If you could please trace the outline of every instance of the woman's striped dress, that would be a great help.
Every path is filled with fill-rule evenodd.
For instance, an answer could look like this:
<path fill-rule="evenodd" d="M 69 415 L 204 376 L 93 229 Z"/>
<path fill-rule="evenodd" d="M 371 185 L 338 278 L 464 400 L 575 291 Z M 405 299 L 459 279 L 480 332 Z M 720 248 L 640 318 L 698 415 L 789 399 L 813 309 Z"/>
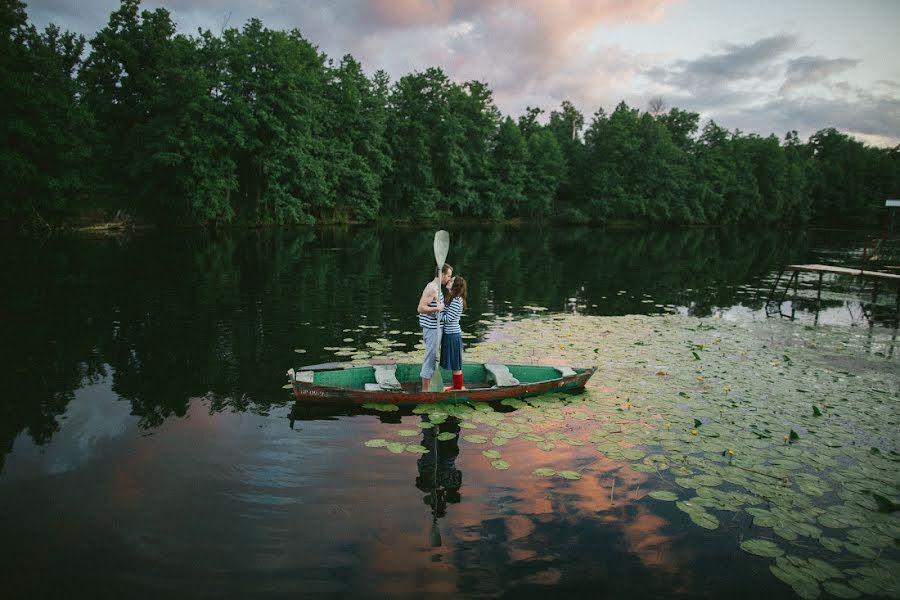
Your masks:
<path fill-rule="evenodd" d="M 459 322 L 463 312 L 463 302 L 461 298 L 455 297 L 447 304 L 443 312 L 444 329 L 441 344 L 441 357 L 440 364 L 442 368 L 458 371 L 462 369 L 462 361 L 463 345 L 461 336 L 462 332 Z"/>

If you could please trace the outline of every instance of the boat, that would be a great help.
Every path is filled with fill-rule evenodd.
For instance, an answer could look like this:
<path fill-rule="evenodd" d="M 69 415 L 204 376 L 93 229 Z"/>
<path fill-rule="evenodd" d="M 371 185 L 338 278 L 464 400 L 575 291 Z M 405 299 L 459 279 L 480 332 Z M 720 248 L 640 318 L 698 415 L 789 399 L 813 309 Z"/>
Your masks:
<path fill-rule="evenodd" d="M 358 404 L 375 403 L 406 404 L 477 401 L 488 402 L 512 398 L 527 397 L 556 392 L 581 392 L 597 367 L 581 368 L 546 365 L 509 365 L 490 363 L 464 363 L 462 368 L 465 385 L 463 389 L 445 389 L 441 391 L 422 390 L 420 376 L 421 363 L 399 363 L 377 364 L 344 368 L 338 362 L 287 370 L 297 402 L 340 402 Z M 451 372 L 442 368 L 442 381 L 451 381 Z"/>

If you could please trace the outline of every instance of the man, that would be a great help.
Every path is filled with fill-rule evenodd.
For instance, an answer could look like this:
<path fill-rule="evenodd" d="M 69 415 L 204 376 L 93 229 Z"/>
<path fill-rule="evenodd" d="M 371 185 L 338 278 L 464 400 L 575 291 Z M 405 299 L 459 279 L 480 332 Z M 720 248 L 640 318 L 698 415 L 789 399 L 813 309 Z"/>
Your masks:
<path fill-rule="evenodd" d="M 439 328 L 441 312 L 444 308 L 442 286 L 446 286 L 452 278 L 453 268 L 445 262 L 440 272 L 440 278 L 436 275 L 434 279 L 426 285 L 418 304 L 417 310 L 419 314 L 419 324 L 422 330 L 425 356 L 420 374 L 422 381 L 422 391 L 428 391 L 435 367 L 437 358 L 437 352 L 440 342 Z"/>

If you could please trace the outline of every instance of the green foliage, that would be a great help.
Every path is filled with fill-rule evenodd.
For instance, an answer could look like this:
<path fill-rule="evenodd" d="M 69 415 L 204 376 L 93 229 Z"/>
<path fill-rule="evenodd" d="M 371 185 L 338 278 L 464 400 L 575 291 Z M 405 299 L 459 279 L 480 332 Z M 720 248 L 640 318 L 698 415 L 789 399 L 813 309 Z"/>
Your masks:
<path fill-rule="evenodd" d="M 139 0 L 123 0 L 85 52 L 85 39 L 51 26 L 41 33 L 29 24 L 23 2 L 0 0 L 0 89 L 5 100 L 0 112 L 5 143 L 0 149 L 0 171 L 7 186 L 7 200 L 0 208 L 0 219 L 49 227 L 76 220 L 81 214 L 123 210 L 154 224 L 278 224 L 465 219 L 489 220 L 554 218 L 567 223 L 608 222 L 788 226 L 816 223 L 872 227 L 880 224 L 882 200 L 900 195 L 900 149 L 872 148 L 831 128 L 818 131 L 805 145 L 793 131 L 782 140 L 728 130 L 709 120 L 701 129 L 698 114 L 672 107 L 668 113 L 644 112 L 621 103 L 610 114 L 598 109 L 585 131 L 585 116 L 567 100 L 542 123 L 543 110 L 530 106 L 517 122 L 499 113 L 487 82 L 456 83 L 437 67 L 403 76 L 392 85 L 383 71 L 370 77 L 350 54 L 335 64 L 304 39 L 299 31 L 273 31 L 254 18 L 238 29 L 181 36 L 166 9 L 141 10 Z"/>
<path fill-rule="evenodd" d="M 0 129 L 4 142 L 0 149 L 0 175 L 4 183 L 6 201 L 0 205 L 0 217 L 43 226 L 50 226 L 74 214 L 82 192 L 89 184 L 89 174 L 84 167 L 90 152 L 91 116 L 79 100 L 77 83 L 72 75 L 78 67 L 85 42 L 81 36 L 62 32 L 52 24 L 41 33 L 28 23 L 23 4 L 15 0 L 4 0 L 0 5 L 0 96 L 4 98 L 0 112 Z"/>

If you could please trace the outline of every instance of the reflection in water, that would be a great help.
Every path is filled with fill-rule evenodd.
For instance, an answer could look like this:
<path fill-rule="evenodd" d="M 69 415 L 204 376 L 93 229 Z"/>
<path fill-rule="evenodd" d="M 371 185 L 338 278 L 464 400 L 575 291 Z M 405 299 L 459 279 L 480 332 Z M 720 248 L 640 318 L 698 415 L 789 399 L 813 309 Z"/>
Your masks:
<path fill-rule="evenodd" d="M 111 376 L 113 392 L 130 403 L 143 428 L 153 429 L 171 417 L 184 418 L 190 398 L 205 397 L 213 410 L 264 410 L 284 402 L 283 373 L 303 349 L 302 363 L 326 362 L 335 358 L 325 347 L 362 346 L 393 331 L 408 350 L 418 341 L 415 319 L 410 304 L 421 291 L 419 283 L 432 260 L 432 229 L 344 229 L 202 232 L 135 235 L 124 239 L 56 237 L 43 243 L 7 237 L 0 241 L 0 273 L 5 281 L 25 282 L 0 295 L 4 344 L 0 349 L 0 362 L 12 373 L 10 394 L 0 400 L 4 417 L 0 423 L 0 456 L 5 456 L 16 434 L 25 429 L 37 444 L 45 443 L 58 429 L 57 419 L 80 386 Z M 452 231 L 450 261 L 475 284 L 470 291 L 467 332 L 483 337 L 494 318 L 531 313 L 527 306 L 610 315 L 666 312 L 666 306 L 685 307 L 690 315 L 708 316 L 720 307 L 743 306 L 758 312 L 764 305 L 751 294 L 774 270 L 793 260 L 809 260 L 806 236 L 704 230 L 639 232 L 591 229 L 465 228 Z"/>
<path fill-rule="evenodd" d="M 675 507 L 650 505 L 643 494 L 655 481 L 597 457 L 593 447 L 557 447 L 551 454 L 512 440 L 503 450 L 510 471 L 498 471 L 472 446 L 460 455 L 459 439 L 438 441 L 439 432 L 460 432 L 453 419 L 423 431 L 422 445 L 433 451 L 420 457 L 363 451 L 362 440 L 389 436 L 399 423 L 420 420 L 406 411 L 361 417 L 360 410 L 293 404 L 283 386 L 286 367 L 333 360 L 329 347 L 356 346 L 388 336 L 411 348 L 418 340 L 413 305 L 432 259 L 433 230 L 348 229 L 133 236 L 125 239 L 54 238 L 41 245 L 9 238 L 0 240 L 0 271 L 5 281 L 24 282 L 0 294 L 0 361 L 8 370 L 8 388 L 0 400 L 0 500 L 15 568 L 28 572 L 38 596 L 61 582 L 106 583 L 111 574 L 96 565 L 116 564 L 116 589 L 189 595 L 256 595 L 267 585 L 277 594 L 319 592 L 348 596 L 517 596 L 552 592 L 569 597 L 608 595 L 750 595 L 756 576 L 775 586 L 766 563 L 744 555 L 734 546 L 735 532 L 698 532 Z M 765 298 L 756 297 L 785 263 L 816 262 L 814 241 L 805 236 L 696 230 L 680 232 L 470 228 L 452 232 L 450 262 L 473 283 L 466 331 L 483 338 L 499 318 L 531 314 L 530 306 L 603 315 L 665 313 L 673 308 L 701 317 L 734 311 L 751 320 L 763 313 Z M 586 468 L 580 482 L 536 478 L 531 470 L 563 462 Z M 880 304 L 866 323 L 891 325 Z M 52 477 L 41 470 L 44 453 L 57 464 Z M 872 352 L 893 353 L 892 345 L 873 344 Z M 440 564 L 431 563 L 440 537 Z"/>
<path fill-rule="evenodd" d="M 418 474 L 415 481 L 416 487 L 424 493 L 423 502 L 431 507 L 432 515 L 432 525 L 430 543 L 434 548 L 442 545 L 438 519 L 445 516 L 448 503 L 453 504 L 461 502 L 460 489 L 462 485 L 462 473 L 454 464 L 459 453 L 458 436 L 460 429 L 458 420 L 451 417 L 445 421 L 423 430 L 422 446 L 429 450 L 417 460 Z M 438 440 L 439 433 L 452 433 L 454 438 L 445 440 Z M 422 416 L 423 423 L 430 423 L 428 416 Z"/>

